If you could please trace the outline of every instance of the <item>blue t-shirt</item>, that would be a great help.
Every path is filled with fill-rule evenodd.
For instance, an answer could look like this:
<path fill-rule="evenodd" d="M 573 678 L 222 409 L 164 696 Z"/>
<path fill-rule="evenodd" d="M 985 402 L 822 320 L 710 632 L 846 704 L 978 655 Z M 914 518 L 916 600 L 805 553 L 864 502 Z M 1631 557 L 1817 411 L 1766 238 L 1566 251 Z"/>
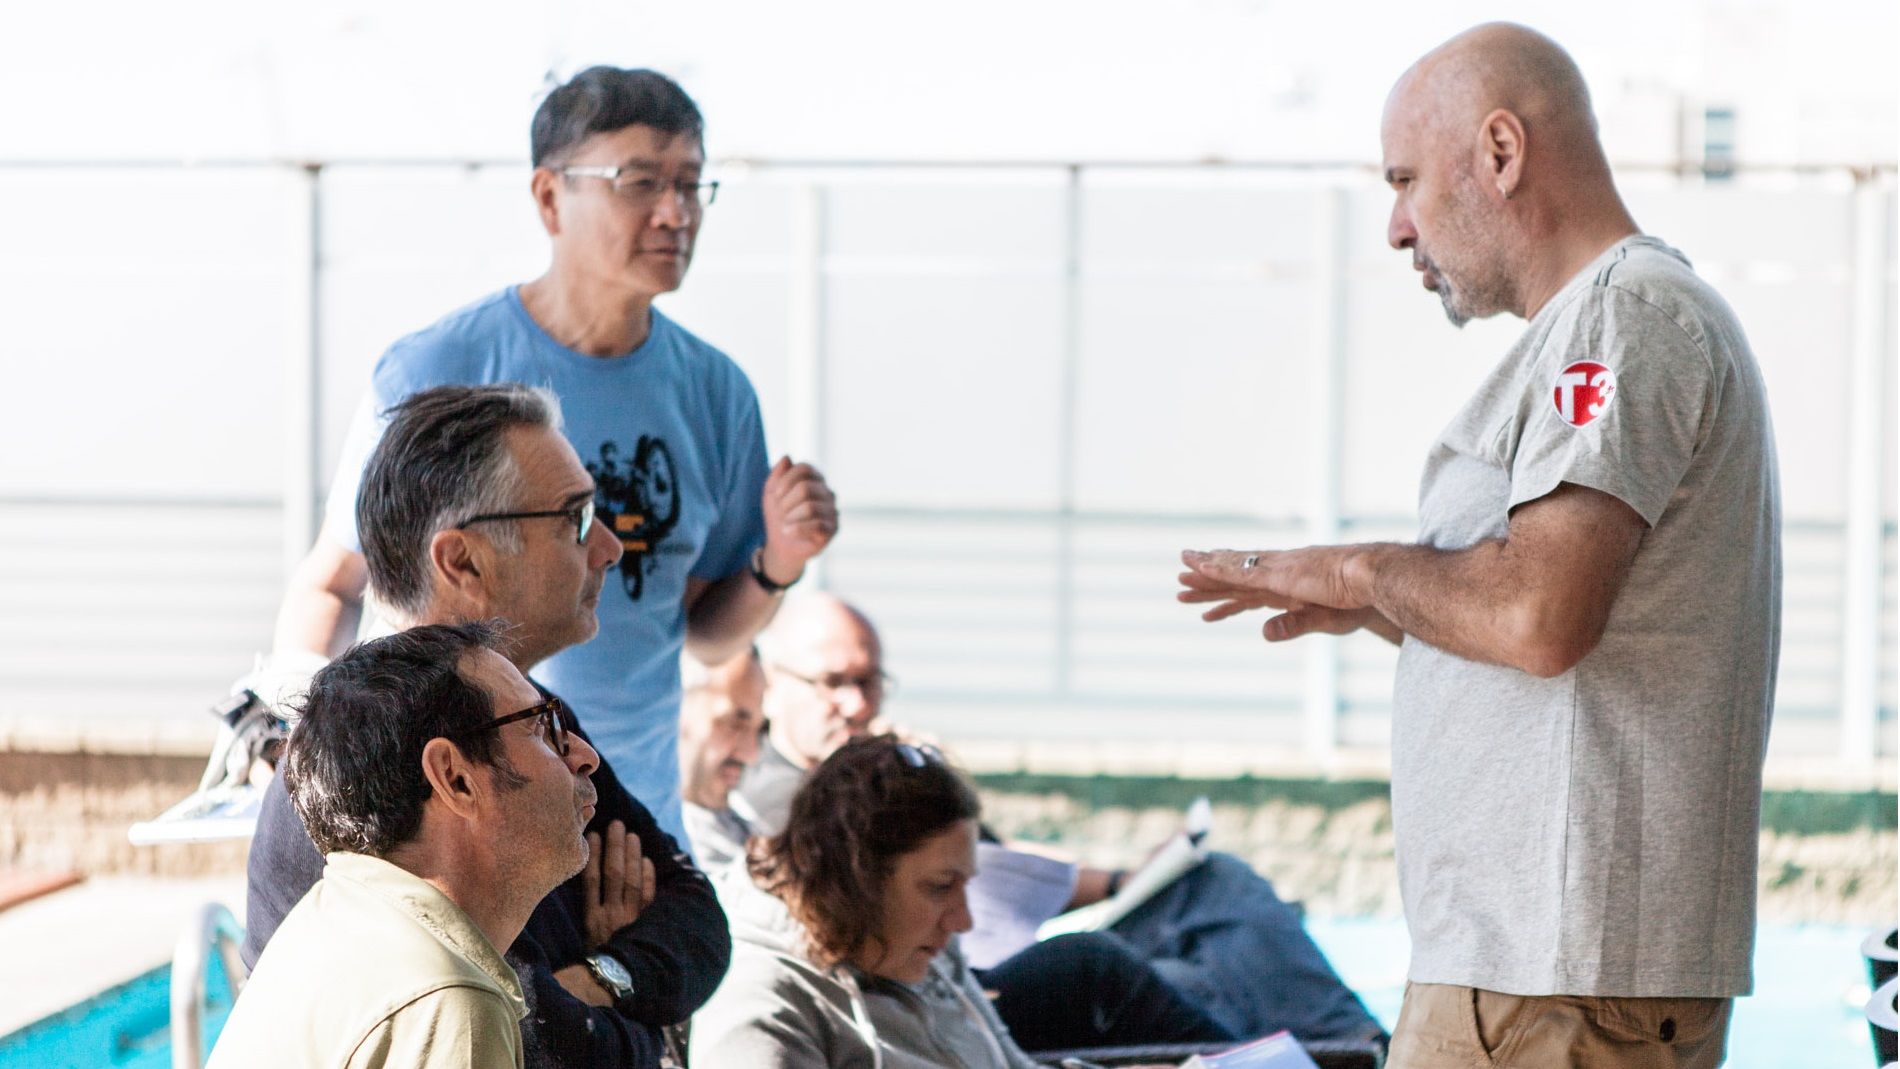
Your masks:
<path fill-rule="evenodd" d="M 382 430 L 381 412 L 413 392 L 439 385 L 516 381 L 551 388 L 561 400 L 566 436 L 597 483 L 597 520 L 620 536 L 625 553 L 607 577 L 599 605 L 598 637 L 554 656 L 537 668 L 536 677 L 572 705 L 595 744 L 667 832 L 685 844 L 677 756 L 680 656 L 687 627 L 683 600 L 688 576 L 713 582 L 742 570 L 764 537 L 760 495 L 768 467 L 757 397 L 741 368 L 654 309 L 646 342 L 624 357 L 594 358 L 561 346 L 530 317 L 513 287 L 455 312 L 390 346 L 373 371 L 370 396 L 344 449 L 328 502 L 329 529 L 347 546 L 360 549 L 353 518 L 360 474 Z"/>

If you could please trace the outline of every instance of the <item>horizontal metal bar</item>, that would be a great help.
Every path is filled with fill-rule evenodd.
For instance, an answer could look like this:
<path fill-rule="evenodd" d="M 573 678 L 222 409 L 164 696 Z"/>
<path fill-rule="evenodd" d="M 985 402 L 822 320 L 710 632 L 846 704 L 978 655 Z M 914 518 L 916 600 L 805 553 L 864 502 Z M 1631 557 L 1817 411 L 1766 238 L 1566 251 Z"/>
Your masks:
<path fill-rule="evenodd" d="M 241 496 L 226 497 L 191 495 L 173 497 L 145 494 L 0 494 L 0 507 L 88 507 L 215 509 L 229 508 L 255 510 L 275 510 L 284 507 L 282 498 Z"/>
<path fill-rule="evenodd" d="M 1328 172 L 1381 174 L 1380 164 L 1370 160 L 1240 159 L 1098 159 L 1092 160 L 925 158 L 902 159 L 721 157 L 711 161 L 715 166 L 784 170 L 950 170 L 954 171 L 1003 170 L 1066 171 L 1070 170 Z M 0 158 L 0 170 L 122 170 L 139 169 L 206 170 L 214 169 L 319 171 L 329 168 L 439 168 L 472 170 L 528 167 L 529 160 L 518 158 L 338 157 L 323 159 L 253 158 L 243 157 L 186 158 L 147 157 L 119 159 L 50 158 Z M 1900 173 L 1900 164 L 1895 161 L 1733 164 L 1729 173 L 1737 175 L 1848 175 L 1861 182 Z M 1611 168 L 1618 173 L 1673 174 L 1686 178 L 1704 175 L 1700 161 L 1642 161 L 1615 162 Z"/>
<path fill-rule="evenodd" d="M 227 508 L 264 510 L 284 507 L 281 498 L 185 496 L 175 498 L 152 495 L 61 495 L 0 493 L 0 507 L 93 507 L 211 509 Z M 1307 522 L 1305 516 L 1295 513 L 1266 514 L 1181 512 L 1158 513 L 1079 509 L 1072 513 L 1077 522 L 1152 527 L 1247 525 L 1300 528 Z M 1028 523 L 1053 521 L 1059 514 L 1057 508 L 982 508 L 872 505 L 852 507 L 845 515 L 870 519 L 933 522 L 959 520 L 980 523 Z M 1396 513 L 1348 513 L 1339 518 L 1343 527 L 1409 527 L 1416 523 L 1416 516 Z M 1840 533 L 1844 526 L 1841 520 L 1783 518 L 1783 531 L 1804 534 Z M 1883 532 L 1890 537 L 1900 533 L 1900 521 L 1890 518 L 1884 521 Z"/>

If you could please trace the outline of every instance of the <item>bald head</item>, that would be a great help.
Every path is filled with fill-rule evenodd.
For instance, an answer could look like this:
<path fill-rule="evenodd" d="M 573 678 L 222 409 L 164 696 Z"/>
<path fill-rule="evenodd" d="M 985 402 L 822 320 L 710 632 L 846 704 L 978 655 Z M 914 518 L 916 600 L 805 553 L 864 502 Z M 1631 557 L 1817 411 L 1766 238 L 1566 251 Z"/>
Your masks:
<path fill-rule="evenodd" d="M 1614 187 L 1581 72 L 1567 53 L 1548 37 L 1516 24 L 1490 23 L 1466 31 L 1424 56 L 1401 76 L 1387 99 L 1381 134 L 1386 179 L 1397 195 L 1387 239 L 1395 248 L 1408 249 L 1427 289 L 1437 293 L 1454 325 L 1507 311 L 1528 318 L 1571 276 L 1616 241 L 1636 230 Z"/>
<path fill-rule="evenodd" d="M 1398 106 L 1414 121 L 1422 121 L 1437 133 L 1457 135 L 1460 131 L 1473 131 L 1493 110 L 1509 111 L 1540 136 L 1548 130 L 1553 149 L 1567 152 L 1596 146 L 1596 126 L 1583 74 L 1568 54 L 1552 40 L 1526 27 L 1509 23 L 1488 23 L 1462 33 L 1425 55 L 1398 80 L 1388 101 L 1388 112 Z"/>
<path fill-rule="evenodd" d="M 794 665 L 817 648 L 841 636 L 868 643 L 875 648 L 879 640 L 875 629 L 865 614 L 840 598 L 827 593 L 809 593 L 788 599 L 775 616 L 770 626 L 759 638 L 761 654 L 769 662 L 781 662 Z"/>
<path fill-rule="evenodd" d="M 879 636 L 867 617 L 848 603 L 828 594 L 811 594 L 788 600 L 759 641 L 768 681 L 765 703 L 773 746 L 801 768 L 816 765 L 850 738 L 867 734 L 881 709 L 884 685 Z"/>

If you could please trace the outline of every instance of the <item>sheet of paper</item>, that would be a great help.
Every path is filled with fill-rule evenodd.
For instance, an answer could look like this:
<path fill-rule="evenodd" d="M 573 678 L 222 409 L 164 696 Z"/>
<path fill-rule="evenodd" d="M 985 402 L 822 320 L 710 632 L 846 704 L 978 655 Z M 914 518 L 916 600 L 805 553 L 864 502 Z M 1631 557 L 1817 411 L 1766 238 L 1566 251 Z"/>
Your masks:
<path fill-rule="evenodd" d="M 978 843 L 978 876 L 967 885 L 968 901 L 974 924 L 973 930 L 961 937 L 961 945 L 970 964 L 977 968 L 990 968 L 1036 941 L 1038 928 L 1061 911 L 1074 895 L 1078 872 L 1075 865 L 989 843 Z"/>
<path fill-rule="evenodd" d="M 1195 1055 L 1182 1064 L 1181 1069 L 1318 1069 L 1317 1065 L 1289 1032 L 1281 1031 L 1264 1038 L 1214 1055 Z"/>
<path fill-rule="evenodd" d="M 1114 924 L 1205 859 L 1205 854 L 1184 832 L 1171 838 L 1148 863 L 1128 877 L 1116 894 L 1099 902 L 1060 915 L 1043 924 L 1036 934 L 1038 939 L 1047 939 L 1063 934 L 1104 929 Z"/>

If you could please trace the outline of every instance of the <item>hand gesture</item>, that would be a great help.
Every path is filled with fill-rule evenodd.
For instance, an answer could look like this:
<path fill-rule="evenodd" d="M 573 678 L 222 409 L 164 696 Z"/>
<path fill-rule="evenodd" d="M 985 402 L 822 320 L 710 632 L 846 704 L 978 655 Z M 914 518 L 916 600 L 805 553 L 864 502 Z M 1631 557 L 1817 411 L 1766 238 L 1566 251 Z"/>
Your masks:
<path fill-rule="evenodd" d="M 1379 615 L 1370 606 L 1364 578 L 1355 567 L 1356 546 L 1324 546 L 1284 551 L 1185 551 L 1181 558 L 1190 570 L 1178 576 L 1184 589 L 1177 593 L 1177 601 L 1189 604 L 1215 603 L 1201 615 L 1210 623 L 1258 608 L 1282 610 L 1262 627 L 1268 641 L 1282 641 L 1313 632 L 1345 634 L 1371 623 Z"/>
<path fill-rule="evenodd" d="M 609 824 L 604 837 L 600 833 L 588 832 L 589 856 L 583 872 L 584 926 L 589 947 L 600 948 L 615 933 L 633 922 L 652 900 L 655 893 L 656 876 L 652 861 L 643 857 L 639 838 L 616 819 Z"/>
<path fill-rule="evenodd" d="M 776 581 L 789 582 L 801 574 L 806 562 L 825 549 L 838 529 L 838 518 L 835 497 L 820 472 L 809 464 L 795 464 L 787 457 L 781 457 L 765 479 L 761 497 L 766 539 L 761 563 L 768 577 Z"/>

